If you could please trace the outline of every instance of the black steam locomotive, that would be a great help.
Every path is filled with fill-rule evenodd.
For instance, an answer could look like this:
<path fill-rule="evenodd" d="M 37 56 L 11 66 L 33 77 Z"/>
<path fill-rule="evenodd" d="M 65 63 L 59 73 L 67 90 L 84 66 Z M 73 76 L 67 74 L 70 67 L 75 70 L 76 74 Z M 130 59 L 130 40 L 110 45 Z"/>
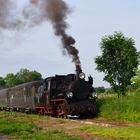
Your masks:
<path fill-rule="evenodd" d="M 91 76 L 87 82 L 85 79 L 85 74 L 81 73 L 78 79 L 75 74 L 63 75 L 57 75 L 53 77 L 49 77 L 44 80 L 31 82 L 16 86 L 11 88 L 0 90 L 0 110 L 11 110 L 25 112 L 32 112 L 54 116 L 62 117 L 75 116 L 79 116 L 86 113 L 95 114 L 96 112 L 96 94 L 94 88 L 92 87 L 93 81 Z"/>

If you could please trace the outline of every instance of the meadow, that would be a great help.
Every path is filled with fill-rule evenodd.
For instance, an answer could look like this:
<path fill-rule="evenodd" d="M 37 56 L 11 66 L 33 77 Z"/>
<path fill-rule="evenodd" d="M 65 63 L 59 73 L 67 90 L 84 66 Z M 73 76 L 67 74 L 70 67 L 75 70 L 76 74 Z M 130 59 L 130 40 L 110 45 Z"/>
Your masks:
<path fill-rule="evenodd" d="M 101 96 L 97 99 L 97 105 L 98 115 L 94 118 L 90 119 L 91 122 L 97 122 L 98 120 L 102 120 L 102 123 L 110 124 L 111 123 L 116 124 L 111 127 L 109 126 L 95 125 L 80 123 L 80 120 L 72 121 L 68 120 L 49 117 L 47 116 L 28 114 L 14 112 L 10 112 L 0 111 L 0 134 L 5 135 L 16 140 L 87 140 L 87 137 L 92 140 L 93 139 L 105 140 L 112 139 L 110 140 L 120 139 L 139 140 L 140 138 L 140 94 L 139 90 L 134 92 L 130 92 L 125 96 L 120 96 L 118 99 L 118 96 L 114 94 L 110 94 Z"/>
<path fill-rule="evenodd" d="M 110 120 L 119 121 L 124 121 L 137 122 L 135 123 L 140 122 L 140 91 L 135 91 L 127 93 L 127 95 L 118 97 L 117 95 L 109 95 L 103 96 L 97 100 L 98 117 L 102 117 Z"/>
<path fill-rule="evenodd" d="M 24 114 L 20 113 L 10 112 L 0 112 L 0 134 L 2 134 L 10 137 L 11 138 L 18 140 L 82 140 L 78 137 L 72 136 L 67 133 L 66 132 L 62 130 L 57 130 L 59 129 L 52 127 L 51 129 L 50 127 L 47 129 L 43 129 L 43 127 L 39 127 L 39 125 L 37 125 L 37 122 L 39 122 L 41 118 L 41 120 L 45 119 L 45 120 L 49 119 L 49 118 L 45 116 L 31 115 Z"/>
<path fill-rule="evenodd" d="M 112 94 L 104 95 L 98 98 L 97 103 L 98 114 L 97 118 L 99 118 L 105 122 L 110 123 L 114 123 L 117 125 L 112 127 L 94 126 L 83 126 L 79 129 L 81 130 L 88 133 L 92 135 L 99 135 L 103 138 L 119 139 L 128 140 L 140 140 L 140 91 L 134 91 L 133 92 L 129 92 L 126 96 L 122 96 L 118 97 L 117 95 Z"/>

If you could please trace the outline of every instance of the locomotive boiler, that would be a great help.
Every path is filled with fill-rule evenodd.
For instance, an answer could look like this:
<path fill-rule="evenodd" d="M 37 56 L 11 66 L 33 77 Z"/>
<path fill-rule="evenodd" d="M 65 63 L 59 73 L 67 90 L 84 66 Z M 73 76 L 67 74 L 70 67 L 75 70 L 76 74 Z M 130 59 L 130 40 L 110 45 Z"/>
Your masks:
<path fill-rule="evenodd" d="M 53 77 L 49 77 L 45 79 L 44 80 L 31 82 L 16 86 L 11 88 L 0 90 L 0 109 L 11 110 L 26 112 L 32 112 L 54 116 L 61 117 L 77 116 L 81 116 L 84 114 L 95 114 L 96 112 L 96 94 L 95 90 L 92 85 L 93 83 L 92 77 L 89 77 L 88 81 L 85 80 L 85 74 L 81 72 L 78 78 L 75 74 L 61 75 L 57 75 Z"/>

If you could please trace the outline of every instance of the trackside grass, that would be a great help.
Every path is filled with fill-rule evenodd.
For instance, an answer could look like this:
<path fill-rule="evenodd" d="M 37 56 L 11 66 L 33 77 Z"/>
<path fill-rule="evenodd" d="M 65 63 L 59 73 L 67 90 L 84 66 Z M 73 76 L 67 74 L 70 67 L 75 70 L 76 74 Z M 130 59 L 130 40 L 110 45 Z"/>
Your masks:
<path fill-rule="evenodd" d="M 94 126 L 96 127 L 92 126 L 84 126 L 79 129 L 80 130 L 85 131 L 89 133 L 89 134 L 98 135 L 103 136 L 101 137 L 107 138 L 109 137 L 113 139 L 120 139 L 118 140 L 122 139 L 125 140 L 123 139 L 128 140 L 140 140 L 140 127 L 128 127 L 124 128 L 126 127 L 122 128 L 123 127 L 119 128 L 121 127 L 110 128 L 104 127 Z"/>
<path fill-rule="evenodd" d="M 16 113 L 0 112 L 0 134 L 2 134 L 16 138 L 16 140 L 81 140 L 79 137 L 75 137 L 70 135 L 63 131 L 57 130 L 57 128 L 51 128 L 46 130 L 42 130 L 44 129 L 38 127 L 38 126 L 34 124 L 34 120 L 37 121 L 38 120 L 38 116 L 33 115 L 29 116 L 25 114 Z"/>
<path fill-rule="evenodd" d="M 135 93 L 130 93 L 127 95 L 123 97 L 111 96 L 106 96 L 99 98 L 97 102 L 98 112 L 99 112 L 98 115 L 100 117 L 106 118 L 112 120 L 123 121 L 140 122 L 140 92 L 133 92 Z"/>

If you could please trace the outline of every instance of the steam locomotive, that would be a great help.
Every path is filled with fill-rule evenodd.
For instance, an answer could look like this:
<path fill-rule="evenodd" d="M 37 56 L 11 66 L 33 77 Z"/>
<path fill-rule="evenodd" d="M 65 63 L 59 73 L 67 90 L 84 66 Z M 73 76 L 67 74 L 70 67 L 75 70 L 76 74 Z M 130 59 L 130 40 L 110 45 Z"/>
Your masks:
<path fill-rule="evenodd" d="M 0 90 L 0 110 L 11 110 L 15 111 L 28 112 L 26 113 L 32 112 L 54 116 L 61 117 L 76 116 L 80 116 L 87 113 L 94 114 L 96 113 L 96 94 L 95 90 L 92 85 L 93 84 L 93 80 L 91 76 L 89 78 L 87 82 L 85 79 L 85 75 L 84 73 L 80 73 L 79 77 L 77 78 L 75 74 L 61 75 L 57 75 L 53 77 L 49 77 L 43 80 L 39 81 L 35 81 L 16 86 L 11 88 Z"/>

